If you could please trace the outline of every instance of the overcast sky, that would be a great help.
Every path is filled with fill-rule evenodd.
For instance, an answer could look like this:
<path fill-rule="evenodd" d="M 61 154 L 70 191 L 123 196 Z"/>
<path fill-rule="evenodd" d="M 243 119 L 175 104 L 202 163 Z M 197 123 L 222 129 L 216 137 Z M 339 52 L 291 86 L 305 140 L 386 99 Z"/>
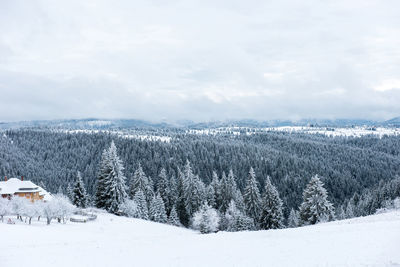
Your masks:
<path fill-rule="evenodd" d="M 169 120 L 190 119 L 199 121 L 248 118 L 260 120 L 314 118 L 342 118 L 387 119 L 400 115 L 400 0 L 301 0 L 258 1 L 254 0 L 202 0 L 196 1 L 152 0 L 141 1 L 95 0 L 42 1 L 32 0 L 0 0 L 0 121 L 96 117 L 101 118 L 132 118 L 152 120 Z"/>

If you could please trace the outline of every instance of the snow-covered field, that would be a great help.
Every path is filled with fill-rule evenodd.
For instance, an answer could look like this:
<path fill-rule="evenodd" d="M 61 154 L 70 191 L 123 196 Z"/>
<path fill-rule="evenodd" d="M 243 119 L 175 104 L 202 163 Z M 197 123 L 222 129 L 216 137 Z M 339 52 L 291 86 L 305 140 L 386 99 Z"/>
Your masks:
<path fill-rule="evenodd" d="M 97 266 L 263 266 L 400 266 L 400 211 L 392 211 L 383 214 L 292 229 L 232 233 L 222 232 L 214 234 L 202 235 L 193 231 L 156 223 L 105 214 L 100 214 L 95 222 L 59 224 L 54 222 L 49 226 L 35 220 L 32 225 L 18 224 L 12 225 L 0 223 L 0 267 L 17 266 Z"/>
<path fill-rule="evenodd" d="M 227 134 L 238 135 L 242 134 L 251 135 L 255 133 L 263 133 L 272 131 L 275 132 L 298 132 L 310 134 L 321 134 L 332 137 L 337 136 L 359 137 L 367 135 L 373 135 L 381 137 L 385 135 L 389 136 L 393 135 L 397 136 L 400 135 L 400 128 L 386 127 L 364 127 L 360 126 L 356 127 L 318 127 L 296 126 L 282 126 L 280 127 L 252 128 L 246 127 L 226 127 L 212 128 L 197 130 L 193 129 L 187 131 L 187 133 L 194 134 L 202 135 L 206 135 Z"/>

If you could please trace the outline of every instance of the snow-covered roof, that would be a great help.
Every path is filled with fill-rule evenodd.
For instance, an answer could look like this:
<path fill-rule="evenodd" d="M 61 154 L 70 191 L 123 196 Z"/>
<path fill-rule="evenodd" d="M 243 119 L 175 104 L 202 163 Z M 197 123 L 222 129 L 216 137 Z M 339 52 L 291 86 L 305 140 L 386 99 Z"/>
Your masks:
<path fill-rule="evenodd" d="M 11 194 L 19 193 L 36 192 L 40 192 L 39 187 L 30 181 L 21 181 L 20 179 L 16 178 L 11 178 L 6 181 L 0 181 L 0 194 Z"/>
<path fill-rule="evenodd" d="M 53 196 L 48 192 L 41 187 L 39 185 L 38 189 L 39 187 L 39 195 L 42 196 L 43 196 L 43 200 L 45 201 L 49 201 L 52 200 Z"/>

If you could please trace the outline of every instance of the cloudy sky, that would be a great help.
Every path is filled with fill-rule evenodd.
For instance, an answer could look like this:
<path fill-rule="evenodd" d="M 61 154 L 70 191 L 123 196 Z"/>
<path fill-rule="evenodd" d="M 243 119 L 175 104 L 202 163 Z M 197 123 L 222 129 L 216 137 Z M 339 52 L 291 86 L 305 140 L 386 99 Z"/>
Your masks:
<path fill-rule="evenodd" d="M 386 119 L 400 115 L 400 0 L 281 0 L 277 1 L 261 0 L 197 0 L 148 0 L 144 1 L 94 0 L 43 1 L 35 0 L 0 0 L 0 121 L 96 117 L 101 118 L 134 118 L 152 120 L 215 120 L 248 118 L 257 119 L 343 118 Z"/>

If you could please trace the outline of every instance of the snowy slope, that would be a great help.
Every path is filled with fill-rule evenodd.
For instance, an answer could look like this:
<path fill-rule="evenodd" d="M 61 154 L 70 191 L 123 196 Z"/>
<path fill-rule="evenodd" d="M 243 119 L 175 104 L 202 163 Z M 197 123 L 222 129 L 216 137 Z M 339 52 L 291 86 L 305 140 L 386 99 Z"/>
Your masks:
<path fill-rule="evenodd" d="M 0 223 L 0 267 L 17 266 L 105 266 L 400 266 L 400 211 L 393 211 L 388 213 L 294 229 L 231 233 L 222 232 L 214 234 L 202 235 L 190 230 L 144 221 L 105 214 L 99 214 L 97 221 L 85 224 L 71 223 L 64 225 L 54 223 L 48 226 L 36 221 L 32 226 L 21 224 L 11 225 Z"/>

